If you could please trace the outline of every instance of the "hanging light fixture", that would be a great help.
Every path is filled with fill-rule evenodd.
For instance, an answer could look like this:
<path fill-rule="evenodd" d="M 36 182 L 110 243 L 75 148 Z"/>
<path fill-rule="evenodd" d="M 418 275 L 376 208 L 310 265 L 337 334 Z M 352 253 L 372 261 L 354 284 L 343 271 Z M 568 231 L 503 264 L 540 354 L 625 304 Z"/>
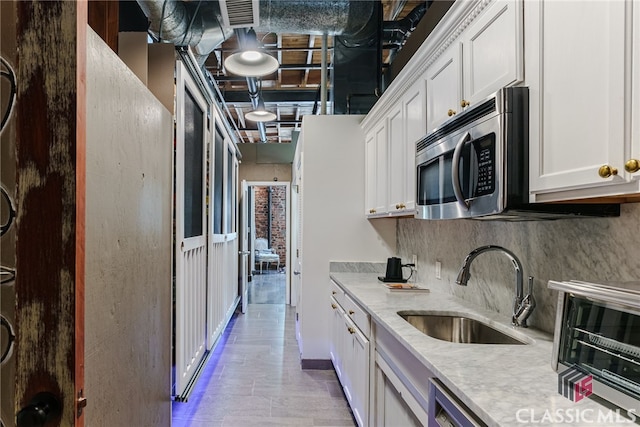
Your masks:
<path fill-rule="evenodd" d="M 258 122 L 268 122 L 276 120 L 277 116 L 272 112 L 266 110 L 265 105 L 261 98 L 258 102 L 258 107 L 244 115 L 246 119 L 251 121 Z"/>
<path fill-rule="evenodd" d="M 250 29 L 246 33 L 242 40 L 239 38 L 242 50 L 234 53 L 225 59 L 224 66 L 227 71 L 238 76 L 251 77 L 262 77 L 273 73 L 280 67 L 277 59 L 263 51 L 257 40 L 256 34 L 254 30 Z"/>

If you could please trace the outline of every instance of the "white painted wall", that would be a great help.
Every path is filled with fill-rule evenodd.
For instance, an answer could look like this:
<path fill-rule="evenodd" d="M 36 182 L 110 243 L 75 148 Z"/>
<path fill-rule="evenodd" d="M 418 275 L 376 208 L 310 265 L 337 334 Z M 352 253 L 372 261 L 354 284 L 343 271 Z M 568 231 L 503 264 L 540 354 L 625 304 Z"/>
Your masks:
<path fill-rule="evenodd" d="M 290 182 L 292 170 L 291 167 L 291 163 L 287 164 L 260 164 L 253 162 L 246 161 L 243 159 L 239 167 L 239 181 L 245 180 L 248 181 L 274 181 L 274 177 L 280 182 Z"/>
<path fill-rule="evenodd" d="M 365 218 L 364 211 L 364 138 L 360 125 L 363 116 L 304 116 L 296 158 L 302 153 L 302 267 L 300 304 L 297 308 L 299 318 L 300 336 L 299 343 L 303 360 L 328 360 L 329 320 L 329 261 L 386 262 L 387 257 L 395 255 L 396 245 L 395 227 L 396 219 L 372 222 Z"/>
<path fill-rule="evenodd" d="M 144 85 L 90 28 L 88 34 L 87 81 L 87 144 L 86 257 L 85 394 L 89 403 L 85 411 L 85 426 L 169 426 L 171 422 L 170 382 L 171 368 L 171 268 L 172 116 Z"/>

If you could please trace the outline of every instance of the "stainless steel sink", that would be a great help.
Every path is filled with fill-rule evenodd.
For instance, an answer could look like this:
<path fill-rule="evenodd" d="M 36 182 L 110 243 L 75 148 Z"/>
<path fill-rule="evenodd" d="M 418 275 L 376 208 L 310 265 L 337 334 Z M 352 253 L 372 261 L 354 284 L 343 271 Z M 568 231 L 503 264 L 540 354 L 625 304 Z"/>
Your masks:
<path fill-rule="evenodd" d="M 484 344 L 509 344 L 522 345 L 527 343 L 499 331 L 483 322 L 467 317 L 459 315 L 444 315 L 411 311 L 401 311 L 397 313 L 410 324 L 428 336 L 441 340 L 457 343 Z"/>

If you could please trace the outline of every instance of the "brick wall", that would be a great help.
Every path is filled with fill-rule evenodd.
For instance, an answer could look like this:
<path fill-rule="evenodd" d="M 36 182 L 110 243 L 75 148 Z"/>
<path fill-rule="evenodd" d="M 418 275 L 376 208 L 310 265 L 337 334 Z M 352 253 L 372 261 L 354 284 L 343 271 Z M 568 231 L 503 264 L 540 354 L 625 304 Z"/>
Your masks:
<path fill-rule="evenodd" d="M 284 267 L 286 259 L 286 187 L 282 186 L 273 186 L 269 187 L 254 187 L 255 195 L 255 238 L 268 238 L 268 218 L 269 210 L 268 201 L 269 197 L 268 192 L 271 191 L 271 205 L 270 209 L 271 215 L 271 238 L 269 245 L 280 257 L 280 266 Z"/>

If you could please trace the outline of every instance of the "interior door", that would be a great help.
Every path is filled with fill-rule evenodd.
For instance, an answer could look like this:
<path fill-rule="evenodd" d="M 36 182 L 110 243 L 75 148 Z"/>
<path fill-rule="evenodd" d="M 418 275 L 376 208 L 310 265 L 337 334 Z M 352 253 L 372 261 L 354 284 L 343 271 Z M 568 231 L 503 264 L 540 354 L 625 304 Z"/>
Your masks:
<path fill-rule="evenodd" d="M 301 151 L 298 156 L 294 159 L 295 164 L 294 168 L 293 179 L 294 185 L 291 193 L 292 209 L 292 234 L 291 238 L 292 254 L 292 263 L 291 290 L 291 305 L 296 306 L 296 336 L 300 343 L 299 318 L 298 314 L 301 310 L 300 303 L 301 279 L 302 269 L 302 205 L 303 201 L 302 178 L 302 170 L 303 154 Z"/>
<path fill-rule="evenodd" d="M 256 204 L 255 195 L 255 189 L 253 186 L 249 186 L 249 196 L 248 217 L 250 233 L 249 234 L 249 268 L 251 279 L 253 281 L 254 269 L 256 264 L 255 249 L 254 251 L 256 234 L 255 232 L 256 228 L 255 208 Z"/>
<path fill-rule="evenodd" d="M 2 265 L 1 305 L 2 317 L 2 361 L 0 365 L 0 411 L 3 425 L 7 427 L 45 423 L 49 425 L 82 426 L 84 375 L 84 280 L 85 110 L 87 2 L 0 2 L 1 25 L 0 116 L 2 203 L 1 261 Z"/>
<path fill-rule="evenodd" d="M 206 349 L 206 323 L 207 253 L 206 188 L 205 184 L 206 162 L 206 149 L 209 136 L 207 121 L 207 103 L 183 63 L 177 62 L 177 73 L 175 191 L 175 297 L 175 394 L 177 398 L 183 396 L 197 371 Z"/>
<path fill-rule="evenodd" d="M 243 180 L 241 185 L 240 206 L 241 211 L 240 218 L 240 240 L 239 263 L 241 271 L 240 278 L 241 306 L 241 312 L 245 314 L 247 310 L 248 298 L 249 262 L 249 257 L 250 253 L 249 248 L 249 236 L 250 232 L 249 221 L 249 187 L 246 180 Z"/>

